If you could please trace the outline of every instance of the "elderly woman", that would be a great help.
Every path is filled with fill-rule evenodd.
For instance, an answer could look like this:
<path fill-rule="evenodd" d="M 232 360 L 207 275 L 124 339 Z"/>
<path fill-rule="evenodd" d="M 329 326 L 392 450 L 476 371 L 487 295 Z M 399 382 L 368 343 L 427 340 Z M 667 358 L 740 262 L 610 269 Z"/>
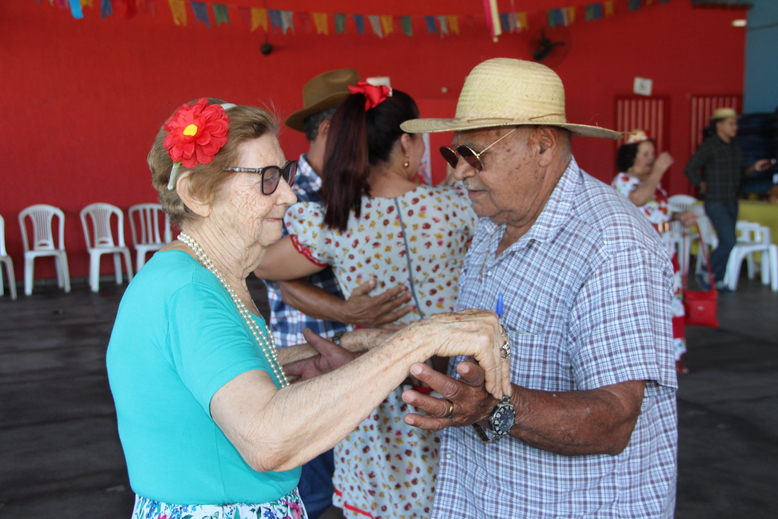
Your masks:
<path fill-rule="evenodd" d="M 375 278 L 378 288 L 407 284 L 415 304 L 414 310 L 396 322 L 405 325 L 434 314 L 454 311 L 461 264 L 478 222 L 463 187 L 418 185 L 414 180 L 426 148 L 421 136 L 404 133 L 399 125 L 420 115 L 416 103 L 407 93 L 362 83 L 352 88 L 352 94 L 338 109 L 331 120 L 320 195 L 324 203 L 300 203 L 289 209 L 285 221 L 290 235 L 273 245 L 256 273 L 262 279 L 295 279 L 331 266 L 346 297 L 368 280 Z M 345 516 L 381 519 L 429 518 L 433 501 L 439 455 L 439 441 L 434 432 L 417 429 L 403 422 L 406 406 L 401 397 L 404 387 L 400 386 L 335 449 L 334 504 L 344 509 Z"/>
<path fill-rule="evenodd" d="M 296 200 L 289 186 L 294 178 L 297 163 L 286 161 L 276 137 L 276 121 L 261 109 L 204 98 L 179 108 L 160 130 L 148 158 L 154 184 L 164 208 L 183 230 L 177 240 L 157 253 L 127 288 L 118 312 L 107 355 L 108 372 L 132 488 L 137 495 L 133 517 L 162 519 L 173 517 L 286 518 L 307 516 L 296 491 L 300 464 L 331 448 L 355 427 L 408 375 L 411 366 L 432 356 L 474 355 L 488 372 L 488 388 L 498 397 L 509 392 L 506 361 L 501 358 L 501 329 L 494 313 L 473 311 L 436 317 L 405 328 L 347 365 L 311 380 L 289 386 L 272 339 L 249 294 L 245 279 L 258 265 L 269 245 L 281 238 L 284 210 Z M 282 350 L 281 356 L 296 354 L 294 347 Z"/>
<path fill-rule="evenodd" d="M 690 213 L 673 214 L 670 210 L 667 195 L 660 182 L 664 174 L 673 162 L 672 157 L 665 151 L 657 157 L 655 143 L 643 130 L 634 130 L 628 137 L 626 143 L 619 147 L 617 158 L 617 167 L 620 172 L 612 181 L 612 185 L 640 209 L 661 235 L 669 236 L 671 219 L 676 218 L 686 227 L 696 224 L 694 215 Z M 665 239 L 672 260 L 675 274 L 675 290 L 672 303 L 676 369 L 678 373 L 688 373 L 688 368 L 681 362 L 681 358 L 686 351 L 686 345 L 684 329 L 685 315 L 683 304 L 683 288 L 680 269 L 676 256 L 674 242 Z"/>

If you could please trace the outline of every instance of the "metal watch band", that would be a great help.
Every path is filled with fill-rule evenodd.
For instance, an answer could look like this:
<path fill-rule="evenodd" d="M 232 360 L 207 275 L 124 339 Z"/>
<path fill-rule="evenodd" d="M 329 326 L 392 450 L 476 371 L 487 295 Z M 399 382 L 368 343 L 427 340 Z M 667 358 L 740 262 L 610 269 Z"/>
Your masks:
<path fill-rule="evenodd" d="M 471 425 L 474 430 L 481 441 L 485 443 L 495 443 L 501 439 L 505 434 L 496 434 L 491 438 L 487 435 L 485 431 L 479 424 L 473 423 Z"/>

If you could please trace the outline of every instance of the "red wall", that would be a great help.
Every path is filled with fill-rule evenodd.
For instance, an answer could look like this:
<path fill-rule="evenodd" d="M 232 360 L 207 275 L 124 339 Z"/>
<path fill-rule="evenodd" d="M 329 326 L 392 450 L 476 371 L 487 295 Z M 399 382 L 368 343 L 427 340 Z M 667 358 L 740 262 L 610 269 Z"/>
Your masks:
<path fill-rule="evenodd" d="M 528 34 L 504 35 L 497 44 L 489 39 L 479 17 L 470 27 L 463 23 L 463 35 L 443 38 L 427 34 L 421 19 L 415 18 L 414 37 L 395 34 L 383 39 L 355 34 L 316 36 L 298 28 L 297 35 L 270 34 L 275 49 L 271 56 L 260 55 L 261 30 L 251 34 L 232 8 L 232 25 L 209 29 L 196 24 L 190 10 L 188 27 L 174 26 L 166 1 L 158 0 L 158 16 L 139 15 L 129 21 L 117 15 L 102 20 L 97 9 L 85 8 L 85 19 L 75 21 L 68 12 L 43 1 L 13 0 L 0 3 L 0 149 L 4 158 L 0 212 L 6 219 L 8 248 L 17 266 L 17 278 L 22 278 L 21 237 L 16 220 L 19 210 L 36 202 L 60 206 L 67 215 L 66 230 L 71 276 L 87 276 L 88 260 L 77 212 L 88 203 L 109 202 L 125 209 L 136 203 L 156 201 L 144 160 L 161 122 L 182 102 L 203 96 L 215 96 L 235 103 L 269 105 L 283 117 L 300 106 L 300 87 L 312 76 L 329 69 L 356 67 L 364 77 L 390 75 L 394 87 L 412 94 L 429 116 L 452 116 L 457 96 L 467 72 L 481 60 L 502 56 L 528 59 Z M 608 127 L 614 123 L 614 96 L 631 93 L 634 75 L 654 79 L 654 94 L 671 96 L 672 120 L 669 151 L 677 158 L 666 182 L 671 194 L 689 190 L 681 171 L 688 156 L 689 94 L 742 93 L 745 32 L 731 27 L 730 21 L 743 15 L 742 11 L 691 9 L 688 0 L 675 0 L 629 13 L 623 6 L 614 17 L 594 22 L 576 21 L 570 28 L 572 51 L 556 70 L 566 84 L 568 120 Z M 608 182 L 613 175 L 614 143 L 581 138 L 574 141 L 575 154 L 585 170 Z M 280 138 L 289 158 L 299 155 L 305 145 L 302 135 L 287 129 Z M 425 4 L 432 13 L 448 13 L 447 2 L 437 1 Z M 54 277 L 53 268 L 40 264 L 38 277 Z M 433 138 L 433 147 L 449 141 L 450 133 Z M 540 27 L 541 12 L 530 17 L 531 27 Z M 435 174 L 441 175 L 442 162 L 433 153 Z M 353 3 L 354 8 L 342 12 L 358 12 L 362 3 Z"/>

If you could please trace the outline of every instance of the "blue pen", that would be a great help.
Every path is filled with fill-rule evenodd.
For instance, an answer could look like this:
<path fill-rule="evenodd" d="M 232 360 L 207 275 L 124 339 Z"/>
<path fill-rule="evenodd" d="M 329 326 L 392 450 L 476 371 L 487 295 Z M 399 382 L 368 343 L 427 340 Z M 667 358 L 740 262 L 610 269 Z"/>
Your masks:
<path fill-rule="evenodd" d="M 501 291 L 498 295 L 495 311 L 495 312 L 498 316 L 502 316 L 503 312 L 504 304 L 503 294 Z"/>

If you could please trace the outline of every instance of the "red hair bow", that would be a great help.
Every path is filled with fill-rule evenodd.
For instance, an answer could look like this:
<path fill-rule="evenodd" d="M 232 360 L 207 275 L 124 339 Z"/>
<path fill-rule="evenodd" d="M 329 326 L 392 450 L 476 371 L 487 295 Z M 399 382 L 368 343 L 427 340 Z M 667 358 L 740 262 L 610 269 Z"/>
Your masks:
<path fill-rule="evenodd" d="M 391 89 L 384 85 L 376 86 L 370 84 L 364 81 L 360 81 L 354 86 L 350 86 L 348 87 L 351 94 L 355 94 L 360 93 L 364 95 L 366 99 L 365 106 L 365 110 L 367 110 L 375 107 L 382 103 L 387 97 L 391 96 Z"/>

